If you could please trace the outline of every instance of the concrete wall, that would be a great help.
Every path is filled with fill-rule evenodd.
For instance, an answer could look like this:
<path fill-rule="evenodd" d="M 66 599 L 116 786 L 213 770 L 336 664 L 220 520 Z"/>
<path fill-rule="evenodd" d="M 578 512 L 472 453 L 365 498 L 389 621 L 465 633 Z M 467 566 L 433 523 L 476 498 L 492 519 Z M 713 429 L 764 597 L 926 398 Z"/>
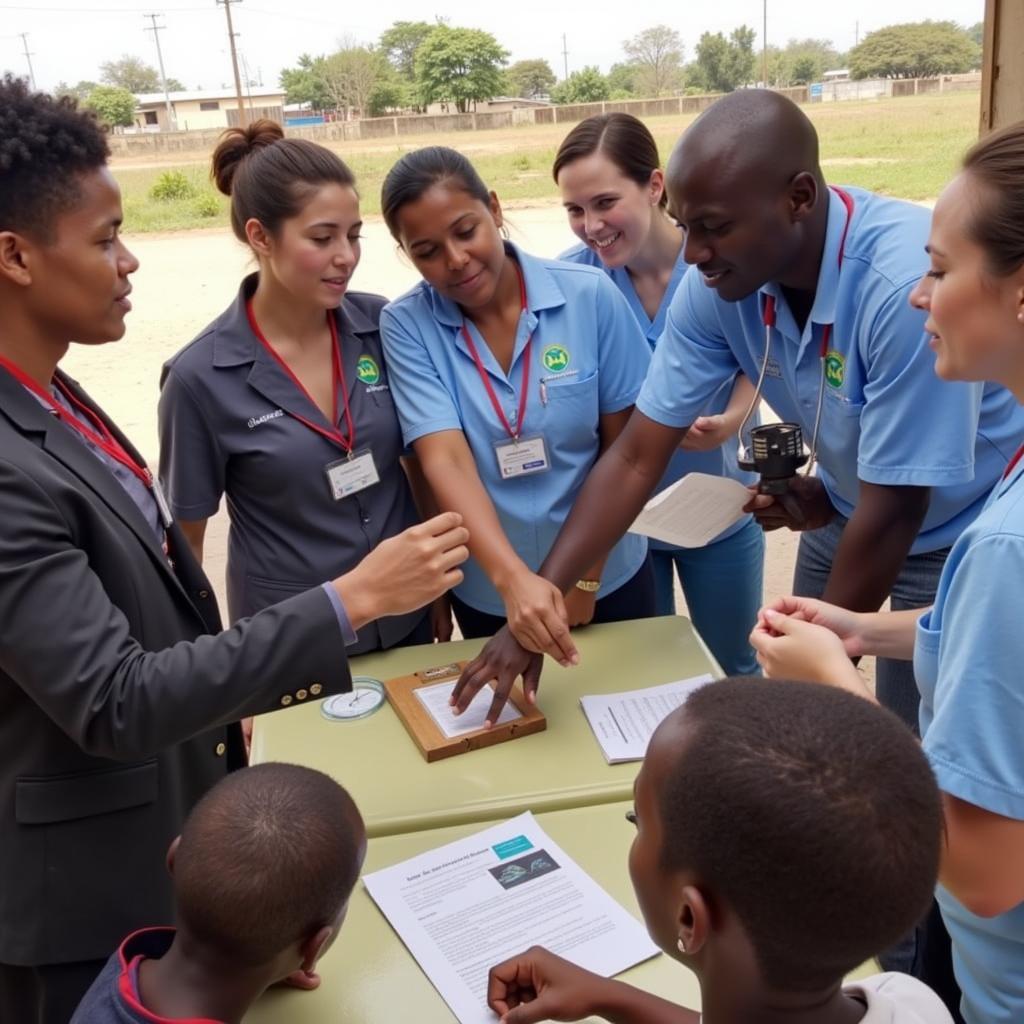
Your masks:
<path fill-rule="evenodd" d="M 822 83 L 820 87 L 816 84 L 812 91 L 812 102 L 828 102 L 875 99 L 957 91 L 977 91 L 981 84 L 980 72 L 923 79 L 876 79 L 848 80 Z"/>
<path fill-rule="evenodd" d="M 639 100 L 627 100 L 461 114 L 392 116 L 286 128 L 286 135 L 324 142 L 335 142 L 496 129 L 535 124 L 572 124 L 595 114 L 617 111 L 631 113 L 640 118 L 700 113 L 718 99 L 718 94 Z M 836 82 L 822 85 L 822 101 L 975 89 L 979 87 L 980 75 L 961 75 L 928 80 L 878 80 L 874 82 Z M 135 156 L 211 150 L 222 128 L 214 130 L 167 132 L 133 135 L 110 135 L 109 142 L 115 156 Z M 807 103 L 811 98 L 808 86 L 777 90 L 798 103 Z"/>

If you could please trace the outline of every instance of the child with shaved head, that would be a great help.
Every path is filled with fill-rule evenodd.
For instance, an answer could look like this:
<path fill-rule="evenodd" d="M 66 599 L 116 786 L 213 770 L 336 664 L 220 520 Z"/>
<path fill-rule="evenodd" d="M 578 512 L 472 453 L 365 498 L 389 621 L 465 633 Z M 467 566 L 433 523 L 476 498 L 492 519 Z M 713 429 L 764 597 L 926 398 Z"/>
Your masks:
<path fill-rule="evenodd" d="M 849 694 L 813 685 L 734 677 L 702 688 L 665 720 L 653 737 L 634 789 L 636 836 L 628 859 L 632 880 L 648 930 L 660 947 L 699 976 L 703 1012 L 686 1009 L 617 981 L 596 976 L 543 949 L 534 948 L 491 969 L 488 999 L 504 1024 L 578 1020 L 594 1014 L 619 1024 L 946 1024 L 952 1019 L 937 996 L 919 981 L 903 974 L 883 974 L 844 986 L 845 976 L 912 927 L 929 906 L 938 868 L 942 819 L 937 785 L 918 744 L 894 715 Z"/>
<path fill-rule="evenodd" d="M 269 763 L 233 773 L 218 784 L 197 804 L 167 854 L 177 904 L 177 928 L 150 928 L 129 936 L 88 991 L 71 1024 L 116 1024 L 189 1020 L 237 1024 L 266 987 L 281 981 L 309 990 L 320 984 L 315 964 L 337 936 L 365 855 L 366 835 L 360 814 L 348 793 L 323 773 L 297 766 Z"/>

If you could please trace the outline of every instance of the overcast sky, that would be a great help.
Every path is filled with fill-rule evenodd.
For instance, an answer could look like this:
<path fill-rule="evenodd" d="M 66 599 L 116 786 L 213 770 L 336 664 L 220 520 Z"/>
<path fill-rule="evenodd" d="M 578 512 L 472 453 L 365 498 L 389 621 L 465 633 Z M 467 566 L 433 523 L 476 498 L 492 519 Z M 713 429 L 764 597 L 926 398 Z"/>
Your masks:
<path fill-rule="evenodd" d="M 439 15 L 455 25 L 489 30 L 511 53 L 511 60 L 545 58 L 561 78 L 563 66 L 563 32 L 567 39 L 569 71 L 594 63 L 605 71 L 622 57 L 621 41 L 659 22 L 673 26 L 682 34 L 688 60 L 702 31 L 727 32 L 744 23 L 756 28 L 760 47 L 763 0 L 646 0 L 635 7 L 594 0 L 520 0 L 488 4 L 475 0 L 427 0 L 385 0 L 379 3 L 355 3 L 350 0 L 243 0 L 232 7 L 238 41 L 252 77 L 274 87 L 281 68 L 293 65 L 299 54 L 331 52 L 343 36 L 370 43 L 395 20 L 430 20 Z M 210 0 L 124 0 L 0 0 L 0 69 L 26 74 L 27 65 L 20 33 L 26 33 L 37 85 L 48 90 L 61 81 L 96 80 L 100 63 L 130 52 L 156 66 L 156 52 L 146 13 L 163 13 L 157 23 L 167 26 L 160 36 L 167 74 L 183 81 L 187 87 L 217 88 L 232 82 L 224 9 Z M 853 4 L 802 0 L 768 0 L 768 43 L 784 45 L 790 37 L 828 38 L 842 51 L 868 32 L 887 24 L 926 19 L 950 19 L 968 26 L 983 19 L 984 0 L 857 0 Z"/>

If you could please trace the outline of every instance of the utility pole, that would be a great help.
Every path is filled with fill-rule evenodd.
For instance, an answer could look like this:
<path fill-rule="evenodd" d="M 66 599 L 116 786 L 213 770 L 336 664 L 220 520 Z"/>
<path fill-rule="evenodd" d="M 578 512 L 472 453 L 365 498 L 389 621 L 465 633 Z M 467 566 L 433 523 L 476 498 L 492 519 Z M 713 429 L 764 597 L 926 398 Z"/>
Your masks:
<path fill-rule="evenodd" d="M 763 25 L 762 48 L 762 83 L 764 88 L 768 88 L 768 70 L 767 47 L 767 0 L 763 0 Z"/>
<path fill-rule="evenodd" d="M 236 93 L 239 121 L 239 126 L 244 128 L 249 124 L 245 109 L 239 66 L 235 42 L 236 34 L 234 33 L 230 7 L 242 0 L 215 0 L 218 5 L 223 4 L 225 8 Z"/>
<path fill-rule="evenodd" d="M 24 54 L 28 64 L 30 85 L 33 90 L 36 88 L 33 68 L 31 58 L 32 55 L 28 49 L 27 38 L 28 33 L 18 33 L 23 40 Z"/>
<path fill-rule="evenodd" d="M 565 81 L 569 78 L 568 66 L 568 55 L 566 35 L 567 34 L 563 33 L 563 48 L 564 74 Z"/>
<path fill-rule="evenodd" d="M 855 46 L 859 45 L 859 19 L 855 23 Z"/>
<path fill-rule="evenodd" d="M 244 72 L 246 92 L 248 99 L 249 115 L 251 120 L 254 116 L 253 105 L 251 90 L 252 80 L 248 64 L 244 52 L 240 54 Z"/>
<path fill-rule="evenodd" d="M 158 26 L 156 20 L 159 14 L 143 14 L 143 18 L 150 18 L 153 27 L 144 29 L 153 33 L 156 45 L 162 87 L 164 95 L 168 130 L 174 130 L 174 121 L 170 99 L 159 37 L 159 33 L 165 26 Z"/>

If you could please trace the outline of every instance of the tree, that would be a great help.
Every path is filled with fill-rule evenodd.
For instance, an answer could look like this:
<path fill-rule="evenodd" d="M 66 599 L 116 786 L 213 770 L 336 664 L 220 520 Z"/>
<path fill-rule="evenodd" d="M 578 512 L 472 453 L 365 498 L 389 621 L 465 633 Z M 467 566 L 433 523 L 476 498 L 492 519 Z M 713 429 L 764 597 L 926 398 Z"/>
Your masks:
<path fill-rule="evenodd" d="M 608 82 L 596 66 L 586 66 L 580 70 L 573 72 L 568 79 L 558 84 L 551 92 L 551 100 L 558 104 L 570 104 L 596 102 L 609 99 Z"/>
<path fill-rule="evenodd" d="M 535 98 L 542 95 L 548 95 L 556 83 L 556 77 L 548 62 L 542 58 L 517 61 L 506 70 L 505 77 L 509 92 L 513 95 L 528 98 Z"/>
<path fill-rule="evenodd" d="M 984 22 L 977 22 L 966 29 L 967 33 L 972 40 L 980 49 L 983 45 L 984 35 Z"/>
<path fill-rule="evenodd" d="M 161 92 L 161 83 L 158 71 L 137 57 L 125 54 L 116 61 L 107 61 L 101 65 L 101 83 L 125 89 L 133 94 Z"/>
<path fill-rule="evenodd" d="M 980 49 L 968 32 L 950 21 L 925 21 L 889 26 L 868 34 L 849 54 L 849 66 L 852 78 L 903 78 L 934 77 L 941 74 L 966 72 L 980 65 Z"/>
<path fill-rule="evenodd" d="M 382 33 L 380 39 L 380 49 L 385 52 L 389 62 L 407 82 L 414 83 L 416 79 L 415 66 L 416 52 L 437 25 L 426 22 L 398 21 Z"/>
<path fill-rule="evenodd" d="M 606 77 L 610 99 L 626 99 L 637 95 L 637 82 L 639 70 L 638 66 L 631 62 L 621 62 L 612 65 Z"/>
<path fill-rule="evenodd" d="M 636 68 L 635 89 L 646 96 L 658 96 L 675 91 L 682 85 L 683 46 L 679 33 L 666 25 L 658 25 L 644 30 L 622 44 L 631 64 Z"/>
<path fill-rule="evenodd" d="M 732 31 L 728 39 L 721 33 L 703 33 L 697 46 L 695 63 L 690 70 L 691 83 L 709 92 L 729 92 L 752 81 L 755 73 L 756 60 L 753 50 L 755 33 L 752 28 L 742 26 Z"/>
<path fill-rule="evenodd" d="M 768 47 L 768 84 L 783 87 L 821 81 L 823 73 L 829 69 L 841 66 L 840 56 L 830 40 L 809 38 L 801 40 L 790 39 L 785 48 Z"/>
<path fill-rule="evenodd" d="M 343 109 L 354 108 L 363 116 L 370 116 L 371 101 L 376 90 L 387 82 L 389 68 L 383 52 L 367 46 L 347 46 L 324 59 L 319 71 L 326 91 L 334 107 Z"/>
<path fill-rule="evenodd" d="M 107 85 L 97 85 L 87 98 L 84 105 L 95 112 L 99 120 L 108 127 L 119 126 L 129 126 L 133 124 L 136 105 L 135 96 L 128 89 Z"/>
<path fill-rule="evenodd" d="M 297 67 L 282 70 L 278 82 L 286 92 L 286 103 L 310 104 L 313 109 L 320 110 L 327 109 L 332 105 L 329 91 L 324 79 L 324 57 L 313 58 L 310 54 L 303 54 L 298 58 Z"/>
<path fill-rule="evenodd" d="M 173 77 L 168 77 L 166 80 L 166 87 L 168 92 L 186 91 L 185 85 L 179 80 Z"/>
<path fill-rule="evenodd" d="M 453 28 L 446 25 L 437 25 L 418 48 L 415 61 L 417 87 L 424 103 L 439 102 L 454 103 L 458 112 L 467 112 L 471 103 L 491 98 L 500 92 L 502 83 L 502 67 L 507 61 L 508 53 L 491 34 L 479 29 Z"/>
<path fill-rule="evenodd" d="M 77 84 L 71 86 L 62 81 L 58 83 L 54 90 L 55 97 L 69 96 L 83 103 L 96 88 L 98 83 L 87 80 L 80 80 Z"/>

